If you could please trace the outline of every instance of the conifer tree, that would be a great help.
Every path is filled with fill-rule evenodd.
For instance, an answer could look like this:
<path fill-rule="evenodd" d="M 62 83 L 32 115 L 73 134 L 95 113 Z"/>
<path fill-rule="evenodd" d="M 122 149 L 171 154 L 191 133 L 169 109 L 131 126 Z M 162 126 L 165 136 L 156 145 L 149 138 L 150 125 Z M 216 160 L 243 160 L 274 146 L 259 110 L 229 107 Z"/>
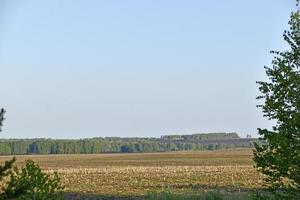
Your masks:
<path fill-rule="evenodd" d="M 0 111 L 0 130 L 1 132 L 1 128 L 3 124 L 2 124 L 4 120 L 4 116 L 5 110 L 2 108 Z"/>
<path fill-rule="evenodd" d="M 12 169 L 13 165 L 15 161 L 15 158 L 12 158 L 14 159 L 5 162 L 3 166 L 1 164 L 0 167 L 0 181 L 6 176 L 9 174 Z M 0 131 L 1 133 L 2 124 L 3 126 L 4 116 L 5 111 L 2 107 L 2 109 L 0 109 Z"/>

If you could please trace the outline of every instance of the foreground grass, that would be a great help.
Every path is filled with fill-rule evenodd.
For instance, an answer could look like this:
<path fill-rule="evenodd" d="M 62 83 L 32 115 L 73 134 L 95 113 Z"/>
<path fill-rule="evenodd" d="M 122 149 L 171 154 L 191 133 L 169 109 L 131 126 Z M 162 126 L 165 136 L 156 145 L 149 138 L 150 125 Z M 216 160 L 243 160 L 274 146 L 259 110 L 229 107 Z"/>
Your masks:
<path fill-rule="evenodd" d="M 175 194 L 171 192 L 156 193 L 154 194 L 149 195 L 144 199 L 151 200 L 248 200 L 253 199 L 256 197 L 252 194 L 246 193 L 241 193 L 225 194 L 218 191 L 211 191 L 207 192 L 203 192 L 200 194 Z"/>
<path fill-rule="evenodd" d="M 175 193 L 171 191 L 165 191 L 157 193 L 149 193 L 148 195 L 140 196 L 122 196 L 100 195 L 95 195 L 81 194 L 83 195 L 75 194 L 66 194 L 66 199 L 73 200 L 85 199 L 96 200 L 117 200 L 115 199 L 122 200 L 254 200 L 271 199 L 275 199 L 268 193 L 264 192 L 264 195 L 257 195 L 255 191 L 245 193 L 245 192 L 226 193 L 218 191 L 219 190 L 213 190 L 204 192 L 196 193 L 184 193 L 186 194 L 179 193 Z"/>
<path fill-rule="evenodd" d="M 232 194 L 236 194 L 244 199 L 254 190 L 261 187 L 261 177 L 253 167 L 252 156 L 252 150 L 239 149 L 239 150 L 193 152 L 146 153 L 142 154 L 104 154 L 82 155 L 55 155 L 17 156 L 18 164 L 22 164 L 28 158 L 35 160 L 46 172 L 51 172 L 57 170 L 68 193 L 74 193 L 73 197 L 76 199 L 75 193 L 94 197 L 98 196 L 109 197 L 139 197 L 139 198 L 147 196 L 155 199 L 157 195 L 174 195 L 176 195 L 171 197 L 178 198 L 200 199 L 198 194 L 205 195 L 210 195 L 210 190 L 217 190 L 222 196 L 233 198 Z M 4 162 L 9 157 L 0 157 L 0 162 Z M 161 193 L 161 191 L 172 191 L 172 193 Z"/>

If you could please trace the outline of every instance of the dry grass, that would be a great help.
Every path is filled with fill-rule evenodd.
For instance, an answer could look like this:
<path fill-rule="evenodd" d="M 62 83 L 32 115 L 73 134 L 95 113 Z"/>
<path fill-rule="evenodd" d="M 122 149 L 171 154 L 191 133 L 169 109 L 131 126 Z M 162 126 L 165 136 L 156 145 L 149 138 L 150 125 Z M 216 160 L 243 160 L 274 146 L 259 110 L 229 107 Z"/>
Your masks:
<path fill-rule="evenodd" d="M 252 154 L 252 150 L 240 150 L 193 152 L 148 153 L 142 154 L 104 154 L 82 155 L 55 155 L 17 156 L 18 164 L 22 164 L 27 159 L 32 159 L 40 164 L 43 169 L 49 172 L 57 169 L 68 192 L 87 193 L 114 195 L 143 195 L 152 192 L 157 192 L 168 189 L 180 192 L 187 192 L 204 190 L 208 188 L 218 188 L 225 189 L 232 188 L 244 190 L 244 189 L 259 188 L 261 184 L 261 176 L 253 169 Z M 0 162 L 4 162 L 9 157 L 0 157 Z"/>

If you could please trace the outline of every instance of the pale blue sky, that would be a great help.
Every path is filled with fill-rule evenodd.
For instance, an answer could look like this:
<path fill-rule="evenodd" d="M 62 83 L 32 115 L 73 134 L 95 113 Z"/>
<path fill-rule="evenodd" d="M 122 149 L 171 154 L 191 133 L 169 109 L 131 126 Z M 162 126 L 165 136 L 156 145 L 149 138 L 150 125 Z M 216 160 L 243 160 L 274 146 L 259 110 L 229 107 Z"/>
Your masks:
<path fill-rule="evenodd" d="M 271 63 L 270 50 L 286 48 L 281 35 L 286 28 L 290 13 L 295 8 L 293 0 L 237 0 L 215 1 L 186 0 L 39 0 L 0 0 L 0 107 L 7 109 L 6 122 L 0 137 L 11 138 L 31 138 L 35 137 L 68 138 L 79 138 L 105 136 L 155 136 L 178 133 L 186 134 L 203 132 L 236 131 L 242 136 L 250 133 L 256 135 L 256 127 L 266 127 L 270 125 L 256 107 L 258 91 L 255 81 L 265 79 L 263 66 Z"/>

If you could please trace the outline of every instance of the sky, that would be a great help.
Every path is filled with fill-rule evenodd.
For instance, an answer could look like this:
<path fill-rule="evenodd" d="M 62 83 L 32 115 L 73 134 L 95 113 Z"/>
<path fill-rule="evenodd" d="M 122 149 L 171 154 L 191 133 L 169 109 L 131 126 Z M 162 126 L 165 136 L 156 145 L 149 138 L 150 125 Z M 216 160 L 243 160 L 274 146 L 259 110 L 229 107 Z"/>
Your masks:
<path fill-rule="evenodd" d="M 269 50 L 283 50 L 287 48 L 282 37 L 283 31 L 288 28 L 287 24 L 291 11 L 295 10 L 295 0 L 255 0 L 247 1 L 235 0 L 217 1 L 181 0 L 46 0 L 0 0 L 0 106 L 7 111 L 1 138 L 80 138 L 114 136 L 127 137 L 157 137 L 168 134 L 185 134 L 215 132 L 237 132 L 242 138 L 248 134 L 257 137 L 257 128 L 270 127 L 272 123 L 262 117 L 262 112 L 255 106 L 259 103 L 255 98 L 259 93 L 256 81 L 266 79 L 263 66 L 271 64 L 272 57 Z"/>

